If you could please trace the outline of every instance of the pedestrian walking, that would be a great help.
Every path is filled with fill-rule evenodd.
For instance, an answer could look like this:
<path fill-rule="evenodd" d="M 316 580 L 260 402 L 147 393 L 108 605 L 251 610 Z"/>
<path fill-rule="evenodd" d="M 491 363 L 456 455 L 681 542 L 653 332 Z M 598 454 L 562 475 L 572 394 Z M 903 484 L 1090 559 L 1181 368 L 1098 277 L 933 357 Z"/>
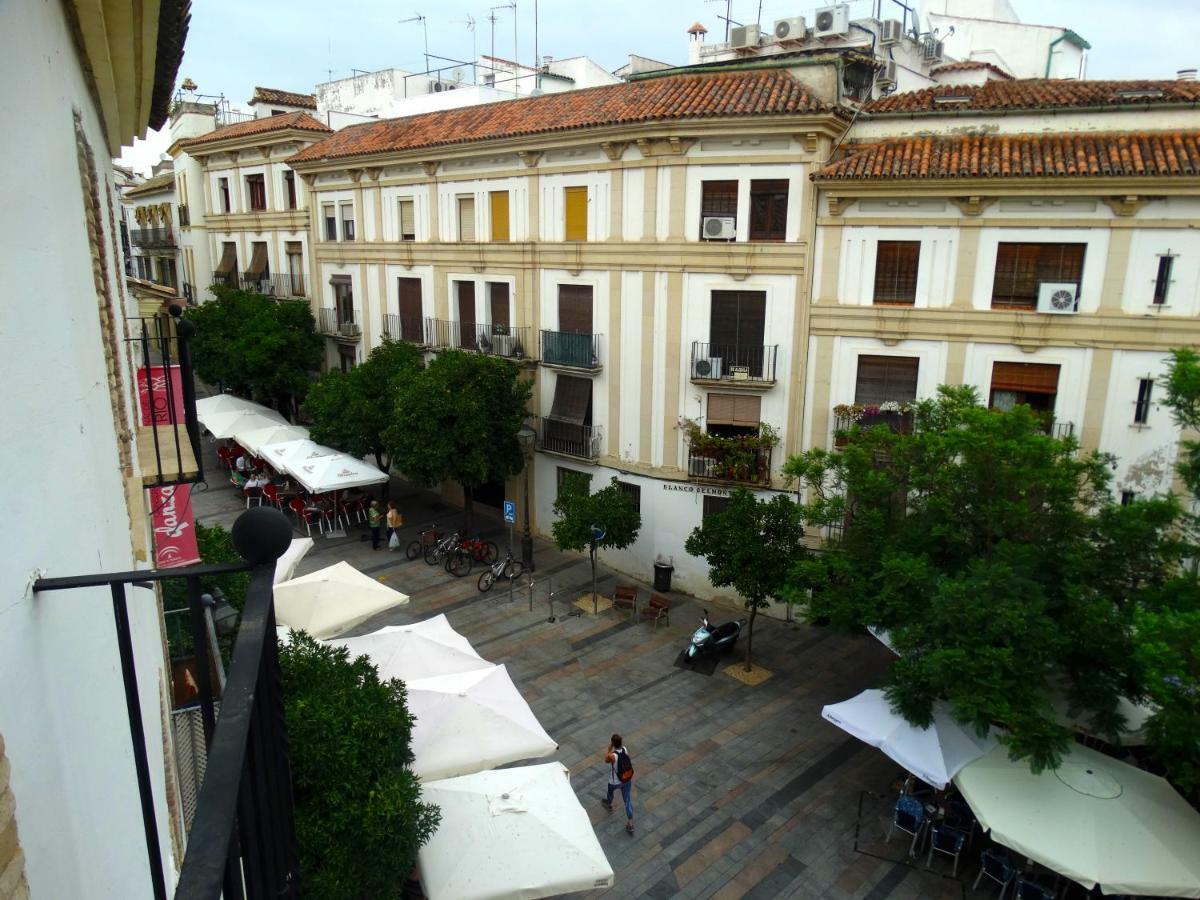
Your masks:
<path fill-rule="evenodd" d="M 380 549 L 381 539 L 381 526 L 383 517 L 377 500 L 371 500 L 367 513 L 367 520 L 371 536 L 372 549 L 376 550 Z"/>
<path fill-rule="evenodd" d="M 389 501 L 386 518 L 388 545 L 389 550 L 398 550 L 400 545 L 399 530 L 403 525 L 403 518 L 398 509 L 395 501 Z"/>
<path fill-rule="evenodd" d="M 633 811 L 631 796 L 632 789 L 633 769 L 628 750 L 624 745 L 620 734 L 613 734 L 605 755 L 605 761 L 609 767 L 609 777 L 606 797 L 600 802 L 609 812 L 613 811 L 613 796 L 618 789 L 621 793 L 627 818 L 626 831 L 630 834 L 634 834 Z"/>

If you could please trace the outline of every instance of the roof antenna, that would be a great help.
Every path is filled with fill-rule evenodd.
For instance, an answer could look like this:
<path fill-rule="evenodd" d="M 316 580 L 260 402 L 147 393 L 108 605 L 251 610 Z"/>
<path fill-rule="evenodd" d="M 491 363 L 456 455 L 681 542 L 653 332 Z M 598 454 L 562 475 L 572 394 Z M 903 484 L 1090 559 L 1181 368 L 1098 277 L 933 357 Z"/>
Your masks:
<path fill-rule="evenodd" d="M 428 46 L 427 21 L 425 16 L 419 13 L 414 13 L 414 15 L 405 19 L 399 20 L 398 24 L 405 24 L 415 22 L 420 22 L 422 26 L 424 39 L 425 74 L 428 75 L 430 70 Z"/>
<path fill-rule="evenodd" d="M 730 35 L 729 34 L 731 20 L 732 6 L 732 0 L 724 0 L 726 7 L 726 13 L 724 17 L 719 17 L 724 19 L 725 25 L 725 42 L 728 43 Z M 722 0 L 705 0 L 705 2 L 722 2 Z M 761 14 L 761 3 L 760 5 L 760 16 Z"/>

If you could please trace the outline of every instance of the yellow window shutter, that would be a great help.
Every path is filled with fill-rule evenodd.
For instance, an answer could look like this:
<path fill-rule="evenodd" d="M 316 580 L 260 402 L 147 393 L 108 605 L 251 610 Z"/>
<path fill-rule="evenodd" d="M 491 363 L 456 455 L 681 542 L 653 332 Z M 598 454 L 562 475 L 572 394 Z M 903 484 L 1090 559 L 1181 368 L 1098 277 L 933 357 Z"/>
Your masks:
<path fill-rule="evenodd" d="M 578 186 L 564 188 L 565 222 L 564 241 L 587 241 L 587 213 L 588 191 L 587 186 Z"/>
<path fill-rule="evenodd" d="M 509 191 L 491 191 L 490 195 L 491 241 L 510 241 L 509 220 Z"/>

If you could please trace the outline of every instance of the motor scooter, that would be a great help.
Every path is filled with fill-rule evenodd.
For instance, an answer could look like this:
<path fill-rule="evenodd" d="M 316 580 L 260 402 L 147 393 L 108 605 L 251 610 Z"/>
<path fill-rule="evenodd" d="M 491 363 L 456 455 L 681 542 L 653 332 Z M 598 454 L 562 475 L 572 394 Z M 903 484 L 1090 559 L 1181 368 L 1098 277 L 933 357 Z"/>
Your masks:
<path fill-rule="evenodd" d="M 715 627 L 711 626 L 706 609 L 704 610 L 700 626 L 693 634 L 685 654 L 687 659 L 694 659 L 704 653 L 719 654 L 732 648 L 746 623 L 746 619 L 731 621 Z"/>

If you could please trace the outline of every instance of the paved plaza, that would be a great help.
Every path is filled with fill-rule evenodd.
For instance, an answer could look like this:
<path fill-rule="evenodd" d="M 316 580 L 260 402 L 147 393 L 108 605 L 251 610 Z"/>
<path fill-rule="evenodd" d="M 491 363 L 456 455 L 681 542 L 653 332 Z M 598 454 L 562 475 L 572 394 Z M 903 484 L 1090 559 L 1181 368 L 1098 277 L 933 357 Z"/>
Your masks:
<path fill-rule="evenodd" d="M 317 538 L 298 575 L 344 560 L 411 596 L 410 604 L 365 623 L 354 634 L 444 613 L 488 661 L 503 663 L 549 734 L 561 744 L 556 758 L 570 769 L 572 782 L 615 871 L 615 886 L 595 897 L 829 898 L 863 900 L 962 899 L 964 876 L 975 877 L 977 852 L 967 851 L 959 880 L 949 879 L 949 859 L 935 859 L 932 872 L 908 861 L 906 834 L 884 843 L 897 766 L 878 752 L 822 720 L 821 707 L 878 684 L 890 654 L 874 639 L 760 617 L 755 628 L 755 661 L 775 674 L 759 687 L 748 687 L 721 671 L 741 658 L 742 645 L 709 676 L 674 665 L 701 613 L 697 601 L 673 593 L 670 624 L 631 621 L 622 613 L 569 616 L 567 602 L 590 588 L 590 571 L 584 556 L 560 553 L 543 540 L 536 543 L 532 612 L 529 591 L 478 593 L 475 576 L 460 579 L 399 553 L 371 550 L 360 525 L 343 537 Z M 602 754 L 613 731 L 623 734 L 635 765 L 635 836 L 626 835 L 620 803 L 611 814 L 600 805 L 608 777 Z M 406 516 L 405 543 L 426 523 L 457 524 L 462 514 L 431 496 L 393 484 L 392 495 Z M 209 490 L 193 495 L 198 521 L 229 526 L 240 510 L 240 499 L 217 472 L 213 456 Z M 483 517 L 480 530 L 503 547 L 508 535 L 498 520 Z M 605 571 L 600 582 L 602 594 L 631 579 Z M 713 620 L 722 622 L 737 612 L 713 609 Z M 556 594 L 551 622 L 549 592 Z"/>

